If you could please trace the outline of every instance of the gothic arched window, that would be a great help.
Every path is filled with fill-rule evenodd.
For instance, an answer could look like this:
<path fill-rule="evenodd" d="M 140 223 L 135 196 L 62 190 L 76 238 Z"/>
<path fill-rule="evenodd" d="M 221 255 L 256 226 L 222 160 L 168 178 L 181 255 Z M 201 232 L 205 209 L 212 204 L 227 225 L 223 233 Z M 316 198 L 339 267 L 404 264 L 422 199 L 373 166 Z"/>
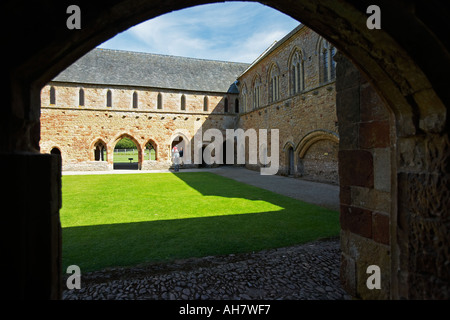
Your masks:
<path fill-rule="evenodd" d="M 303 61 L 301 52 L 297 49 L 296 49 L 293 54 L 291 58 L 290 65 L 290 82 L 291 94 L 296 94 L 304 90 L 305 89 L 304 78 L 304 74 Z"/>
<path fill-rule="evenodd" d="M 333 58 L 336 52 L 336 50 L 334 46 L 326 40 L 322 38 L 320 41 L 319 50 L 319 59 L 320 81 L 322 83 L 329 82 L 335 78 L 335 74 L 336 64 Z"/>
<path fill-rule="evenodd" d="M 260 76 L 255 76 L 252 87 L 253 99 L 253 109 L 260 107 L 261 99 L 261 81 L 259 77 Z"/>
<path fill-rule="evenodd" d="M 270 87 L 269 98 L 270 102 L 273 102 L 279 100 L 279 70 L 275 63 L 273 64 L 270 71 Z"/>

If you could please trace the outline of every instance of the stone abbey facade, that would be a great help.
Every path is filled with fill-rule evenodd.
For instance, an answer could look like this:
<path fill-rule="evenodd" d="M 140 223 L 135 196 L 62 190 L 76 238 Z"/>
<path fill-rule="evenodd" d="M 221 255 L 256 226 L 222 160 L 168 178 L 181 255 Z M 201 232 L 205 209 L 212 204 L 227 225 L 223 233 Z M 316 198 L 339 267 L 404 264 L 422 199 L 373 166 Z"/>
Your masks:
<path fill-rule="evenodd" d="M 171 165 L 171 150 L 174 144 L 190 144 L 191 160 L 185 166 L 193 166 L 194 152 L 193 141 L 194 135 L 212 128 L 220 129 L 225 139 L 225 129 L 279 129 L 279 174 L 301 176 L 310 179 L 338 183 L 337 160 L 339 135 L 337 131 L 334 47 L 307 27 L 300 25 L 282 39 L 271 46 L 252 64 L 213 61 L 133 52 L 94 49 L 56 77 L 41 90 L 41 152 L 60 153 L 63 161 L 63 170 L 113 170 L 114 146 L 122 137 L 128 137 L 136 144 L 139 156 L 138 168 L 143 170 L 156 169 L 168 169 Z M 149 160 L 149 148 L 156 150 L 156 160 Z M 259 159 L 257 164 L 246 163 L 249 168 L 259 168 Z M 222 150 L 226 154 L 225 143 Z"/>

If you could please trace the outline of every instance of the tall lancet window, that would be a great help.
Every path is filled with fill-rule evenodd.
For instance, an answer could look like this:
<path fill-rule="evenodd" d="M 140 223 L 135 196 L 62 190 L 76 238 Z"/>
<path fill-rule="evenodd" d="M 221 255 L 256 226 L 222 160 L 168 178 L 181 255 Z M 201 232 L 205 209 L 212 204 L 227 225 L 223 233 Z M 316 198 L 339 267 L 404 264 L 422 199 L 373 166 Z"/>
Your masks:
<path fill-rule="evenodd" d="M 253 83 L 252 89 L 253 93 L 253 109 L 255 109 L 260 107 L 261 99 L 261 81 L 259 77 L 260 76 L 255 76 Z"/>
<path fill-rule="evenodd" d="M 134 109 L 138 108 L 138 95 L 136 91 L 134 93 L 133 91 L 132 102 L 132 108 L 136 108 Z"/>
<path fill-rule="evenodd" d="M 275 63 L 273 64 L 271 68 L 270 75 L 270 89 L 269 98 L 271 102 L 273 102 L 279 100 L 279 70 Z"/>
<path fill-rule="evenodd" d="M 108 107 L 112 107 L 112 94 L 111 90 L 107 90 L 106 99 L 106 106 Z"/>
<path fill-rule="evenodd" d="M 84 90 L 85 89 L 81 88 L 79 90 L 79 106 L 83 106 L 85 105 L 85 101 Z"/>
<path fill-rule="evenodd" d="M 52 86 L 50 89 L 50 104 L 54 104 L 52 105 L 56 104 L 56 91 L 54 87 Z"/>
<path fill-rule="evenodd" d="M 321 79 L 321 83 L 329 82 L 335 79 L 336 64 L 333 58 L 336 52 L 335 47 L 325 39 L 321 39 L 321 42 L 319 48 L 319 66 Z"/>
<path fill-rule="evenodd" d="M 304 90 L 305 89 L 304 78 L 304 74 L 303 61 L 301 53 L 297 50 L 296 50 L 293 55 L 291 60 L 290 69 L 290 78 L 291 90 L 291 94 L 296 94 Z"/>

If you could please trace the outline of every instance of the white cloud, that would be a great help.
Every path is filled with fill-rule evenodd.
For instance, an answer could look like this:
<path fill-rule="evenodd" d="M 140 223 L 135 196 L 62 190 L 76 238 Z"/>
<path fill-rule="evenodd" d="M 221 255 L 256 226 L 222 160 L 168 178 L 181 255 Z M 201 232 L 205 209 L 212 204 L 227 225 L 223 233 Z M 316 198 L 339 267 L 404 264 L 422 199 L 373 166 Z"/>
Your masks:
<path fill-rule="evenodd" d="M 245 62 L 252 62 L 269 46 L 276 40 L 280 39 L 296 26 L 298 22 L 275 10 L 257 3 L 239 2 L 212 4 L 193 7 L 163 15 L 147 21 L 133 27 L 100 46 L 102 47 L 122 50 L 137 51 L 209 59 Z"/>

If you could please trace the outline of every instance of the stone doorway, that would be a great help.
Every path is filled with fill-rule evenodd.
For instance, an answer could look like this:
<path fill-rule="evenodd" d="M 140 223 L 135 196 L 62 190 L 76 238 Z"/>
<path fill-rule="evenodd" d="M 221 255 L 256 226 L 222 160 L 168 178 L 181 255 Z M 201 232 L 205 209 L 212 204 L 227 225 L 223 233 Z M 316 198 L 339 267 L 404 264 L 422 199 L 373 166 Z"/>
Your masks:
<path fill-rule="evenodd" d="M 295 172 L 294 157 L 294 151 L 292 147 L 289 147 L 288 152 L 288 174 L 289 176 L 293 176 Z"/>

